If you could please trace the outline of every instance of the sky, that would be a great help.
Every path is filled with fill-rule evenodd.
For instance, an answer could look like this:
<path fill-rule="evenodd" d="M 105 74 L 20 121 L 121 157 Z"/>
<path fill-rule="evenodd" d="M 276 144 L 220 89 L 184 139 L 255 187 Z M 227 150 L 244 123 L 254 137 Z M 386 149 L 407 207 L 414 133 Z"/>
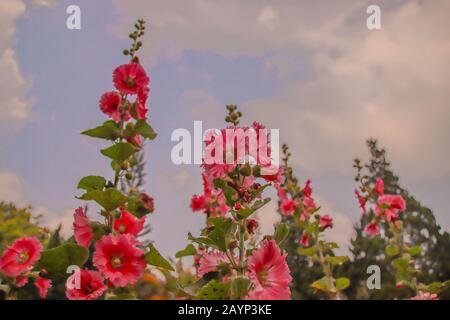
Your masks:
<path fill-rule="evenodd" d="M 156 199 L 156 212 L 148 218 L 153 230 L 149 237 L 165 255 L 172 255 L 186 245 L 188 232 L 197 233 L 204 223 L 202 214 L 192 213 L 189 206 L 191 196 L 201 191 L 200 169 L 194 165 L 174 166 L 169 156 L 174 143 L 169 138 L 176 128 L 186 128 L 192 132 L 194 120 L 202 120 L 204 129 L 224 127 L 225 104 L 238 104 L 244 115 L 243 123 L 259 121 L 271 128 L 280 129 L 280 139 L 291 146 L 293 166 L 303 182 L 310 177 L 323 211 L 334 217 L 335 227 L 328 236 L 346 247 L 352 232 L 352 225 L 360 215 L 353 193 L 354 188 L 352 158 L 367 158 L 365 139 L 375 136 L 387 150 L 395 172 L 399 174 L 401 184 L 426 205 L 432 208 L 440 224 L 448 231 L 450 224 L 446 200 L 450 192 L 450 74 L 450 37 L 450 1 L 323 1 L 269 1 L 259 0 L 237 1 L 173 0 L 161 1 L 2 0 L 0 5 L 0 195 L 0 200 L 13 201 L 20 205 L 32 205 L 35 212 L 44 214 L 46 224 L 53 226 L 63 222 L 66 234 L 70 233 L 72 210 L 83 203 L 76 199 L 76 185 L 81 177 L 92 174 L 111 176 L 108 161 L 97 151 L 106 144 L 80 135 L 81 131 L 95 126 L 105 120 L 97 105 L 101 93 L 111 89 L 111 73 L 116 66 L 127 62 L 121 51 L 129 45 L 127 36 L 137 18 L 147 20 L 147 31 L 140 57 L 151 78 L 149 121 L 158 133 L 158 138 L 146 145 L 146 191 Z M 66 8 L 73 3 L 81 7 L 81 30 L 66 29 Z M 269 232 L 277 219 L 275 203 L 270 203 L 258 214 L 265 231 Z M 381 7 L 381 30 L 368 30 L 366 9 L 372 3 Z"/>

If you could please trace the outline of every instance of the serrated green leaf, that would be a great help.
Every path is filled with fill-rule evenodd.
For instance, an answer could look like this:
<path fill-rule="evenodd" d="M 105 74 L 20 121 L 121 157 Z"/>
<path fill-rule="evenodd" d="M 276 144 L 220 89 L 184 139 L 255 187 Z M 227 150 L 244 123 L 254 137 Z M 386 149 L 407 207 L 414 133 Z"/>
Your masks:
<path fill-rule="evenodd" d="M 94 190 L 102 190 L 104 187 L 106 183 L 106 179 L 100 176 L 87 176 L 82 178 L 79 182 L 77 186 L 78 189 L 82 189 L 87 191 Z"/>
<path fill-rule="evenodd" d="M 41 257 L 38 264 L 39 269 L 43 268 L 50 274 L 59 276 L 63 276 L 67 275 L 67 268 L 72 265 L 76 265 L 80 267 L 84 265 L 87 260 L 89 253 L 88 249 L 79 245 L 72 243 L 67 243 L 60 246 L 50 249 L 42 251 Z"/>
<path fill-rule="evenodd" d="M 197 298 L 204 300 L 224 300 L 228 299 L 229 295 L 230 287 L 230 282 L 224 283 L 220 282 L 216 280 L 211 280 L 210 282 L 200 289 L 197 295 Z"/>
<path fill-rule="evenodd" d="M 157 134 L 153 129 L 147 122 L 146 120 L 141 119 L 136 122 L 134 129 L 135 134 L 138 134 L 145 138 L 150 139 L 148 140 L 153 140 L 156 138 Z"/>
<path fill-rule="evenodd" d="M 121 192 L 114 188 L 110 188 L 103 191 L 99 190 L 93 190 L 89 191 L 82 195 L 79 199 L 84 200 L 92 200 L 98 203 L 102 207 L 108 211 L 111 211 L 117 208 L 123 204 L 127 201 L 127 197 L 121 193 Z"/>
<path fill-rule="evenodd" d="M 101 125 L 95 128 L 84 131 L 80 134 L 86 135 L 92 137 L 104 139 L 109 140 L 114 140 L 118 139 L 120 135 L 120 131 L 118 126 L 116 122 L 112 120 L 107 120 L 109 121 L 106 121 Z"/>
<path fill-rule="evenodd" d="M 227 252 L 227 241 L 229 237 L 229 233 L 233 226 L 234 225 L 232 220 L 227 218 L 217 217 L 219 218 L 211 218 L 207 220 L 214 225 L 214 229 L 208 234 L 208 238 L 213 242 L 215 247 L 223 252 Z"/>
<path fill-rule="evenodd" d="M 145 254 L 146 262 L 151 265 L 162 268 L 172 271 L 174 271 L 174 269 L 171 265 L 159 252 L 154 246 L 151 242 L 147 247 L 150 250 Z"/>
<path fill-rule="evenodd" d="M 101 150 L 101 153 L 107 157 L 118 163 L 121 163 L 126 160 L 138 150 L 131 145 L 131 144 L 123 142 L 119 142 L 121 143 L 117 143 L 112 146 L 108 148 L 104 149 Z"/>
<path fill-rule="evenodd" d="M 188 244 L 185 248 L 185 249 L 178 251 L 175 255 L 176 258 L 179 258 L 187 256 L 192 256 L 196 254 L 198 252 L 192 244 Z"/>

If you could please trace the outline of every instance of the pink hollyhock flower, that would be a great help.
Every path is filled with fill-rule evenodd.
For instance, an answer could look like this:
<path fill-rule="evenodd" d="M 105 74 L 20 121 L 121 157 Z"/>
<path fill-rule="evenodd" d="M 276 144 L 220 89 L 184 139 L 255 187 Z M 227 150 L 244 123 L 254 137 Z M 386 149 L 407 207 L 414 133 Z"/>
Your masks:
<path fill-rule="evenodd" d="M 126 138 L 127 142 L 138 147 L 140 147 L 142 145 L 142 141 L 140 136 L 139 135 L 135 135 L 132 137 L 128 137 Z"/>
<path fill-rule="evenodd" d="M 304 232 L 301 237 L 300 240 L 300 245 L 301 243 L 304 247 L 308 247 L 309 245 L 309 237 L 307 233 L 305 232 Z"/>
<path fill-rule="evenodd" d="M 319 220 L 320 227 L 324 229 L 331 228 L 333 227 L 333 222 L 332 218 L 328 215 L 325 215 L 320 217 L 320 222 Z"/>
<path fill-rule="evenodd" d="M 372 223 L 367 224 L 364 230 L 365 233 L 371 236 L 375 236 L 379 234 L 380 233 L 380 229 L 378 224 L 374 222 L 370 222 Z"/>
<path fill-rule="evenodd" d="M 375 212 L 378 215 L 384 215 L 388 221 L 393 221 L 395 222 L 398 218 L 398 213 L 406 210 L 406 203 L 402 196 L 398 195 L 384 195 L 379 197 L 376 205 Z"/>
<path fill-rule="evenodd" d="M 123 234 L 116 236 L 112 234 L 104 236 L 95 243 L 95 251 L 93 257 L 93 264 L 103 275 L 108 280 L 116 287 L 123 287 L 129 284 L 134 284 L 143 273 L 146 267 L 146 263 L 144 255 L 144 251 L 137 247 L 139 243 L 136 238 L 129 234 Z"/>
<path fill-rule="evenodd" d="M 377 177 L 375 185 L 375 189 L 376 193 L 380 196 L 384 195 L 384 183 L 383 179 Z"/>
<path fill-rule="evenodd" d="M 303 195 L 306 197 L 311 197 L 312 193 L 312 189 L 310 185 L 312 180 L 308 179 L 305 184 L 305 186 L 303 190 Z"/>
<path fill-rule="evenodd" d="M 0 271 L 5 275 L 9 277 L 17 277 L 26 272 L 31 270 L 35 262 L 37 262 L 40 258 L 42 250 L 42 246 L 38 239 L 34 237 L 26 237 L 15 240 L 11 246 L 7 247 L 4 253 L 0 258 Z"/>
<path fill-rule="evenodd" d="M 145 71 L 141 65 L 137 63 L 128 63 L 120 66 L 115 69 L 113 73 L 113 83 L 117 90 L 124 94 L 137 94 L 144 88 L 149 85 L 150 80 Z"/>
<path fill-rule="evenodd" d="M 27 284 L 29 280 L 28 277 L 24 276 L 22 277 L 17 278 L 16 286 L 18 287 L 22 287 L 26 285 Z"/>
<path fill-rule="evenodd" d="M 45 299 L 48 289 L 52 287 L 52 282 L 51 280 L 40 277 L 38 277 L 35 281 L 34 283 L 37 288 L 38 288 L 41 299 Z"/>
<path fill-rule="evenodd" d="M 192 198 L 190 206 L 193 211 L 199 211 L 204 209 L 205 207 L 205 197 L 203 196 L 194 195 Z"/>
<path fill-rule="evenodd" d="M 67 280 L 66 285 L 66 295 L 69 300 L 93 300 L 98 298 L 106 292 L 107 288 L 101 275 L 100 272 L 83 269 L 78 272 L 76 272 L 70 276 Z M 79 283 L 75 282 L 76 278 L 74 277 L 79 277 Z M 77 283 L 80 286 L 76 288 Z"/>
<path fill-rule="evenodd" d="M 135 106 L 136 116 L 137 119 L 147 119 L 147 114 L 148 110 L 146 106 L 146 104 L 148 96 L 149 91 L 150 91 L 148 87 L 143 87 L 138 93 Z"/>
<path fill-rule="evenodd" d="M 291 298 L 291 293 L 289 287 L 289 285 L 292 280 L 289 268 L 286 262 L 286 253 L 282 255 L 279 248 L 274 240 L 264 240 L 258 249 L 256 249 L 248 259 L 248 263 L 249 271 L 247 275 L 251 280 L 255 288 L 248 294 L 247 299 L 254 300 L 287 300 Z"/>
<path fill-rule="evenodd" d="M 119 122 L 121 118 L 121 95 L 117 92 L 111 91 L 113 92 L 107 92 L 102 95 L 99 102 L 100 108 L 104 113 L 111 117 L 114 121 Z M 124 119 L 125 121 L 129 120 L 130 116 L 128 111 L 126 111 L 124 115 Z"/>
<path fill-rule="evenodd" d="M 114 220 L 113 229 L 118 232 L 122 234 L 130 234 L 134 236 L 138 236 L 138 235 L 142 230 L 143 229 L 146 218 L 145 216 L 140 219 L 137 218 L 129 212 L 127 211 L 122 210 L 121 213 L 120 219 L 116 219 Z"/>
<path fill-rule="evenodd" d="M 217 252 L 215 251 L 213 252 L 208 252 L 203 254 L 199 261 L 199 267 L 197 272 L 198 276 L 203 277 L 206 273 L 217 271 L 220 264 L 226 263 L 229 261 L 228 260 L 225 254 L 221 252 Z"/>
<path fill-rule="evenodd" d="M 80 245 L 89 248 L 91 242 L 94 236 L 92 229 L 89 224 L 89 221 L 81 206 L 75 210 L 74 217 L 73 227 L 74 231 L 74 235 L 75 241 Z"/>
<path fill-rule="evenodd" d="M 355 194 L 358 200 L 359 204 L 359 206 L 362 210 L 363 214 L 367 213 L 366 212 L 366 198 L 361 195 L 358 191 L 359 190 L 355 190 Z"/>
<path fill-rule="evenodd" d="M 439 295 L 428 292 L 425 292 L 419 291 L 419 294 L 414 297 L 411 298 L 411 300 L 439 300 L 438 296 Z"/>
<path fill-rule="evenodd" d="M 281 213 L 283 213 L 285 215 L 292 215 L 296 209 L 297 208 L 297 204 L 296 200 L 292 199 L 283 199 L 281 202 Z"/>

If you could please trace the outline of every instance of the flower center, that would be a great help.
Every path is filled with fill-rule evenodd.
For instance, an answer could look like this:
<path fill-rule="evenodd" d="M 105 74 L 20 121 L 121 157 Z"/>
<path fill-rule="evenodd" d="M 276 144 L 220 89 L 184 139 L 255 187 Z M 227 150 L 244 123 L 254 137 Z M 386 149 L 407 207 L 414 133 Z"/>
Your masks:
<path fill-rule="evenodd" d="M 125 82 L 125 85 L 131 88 L 135 86 L 136 84 L 136 83 L 135 79 L 131 77 L 127 77 L 124 82 Z"/>
<path fill-rule="evenodd" d="M 118 230 L 120 233 L 124 233 L 126 230 L 126 226 L 125 224 L 121 224 L 118 226 Z"/>
<path fill-rule="evenodd" d="M 121 267 L 122 263 L 121 259 L 119 259 L 121 258 L 116 256 L 111 259 L 111 266 L 115 269 L 117 269 Z"/>
<path fill-rule="evenodd" d="M 27 261 L 29 257 L 28 253 L 26 252 L 21 252 L 19 255 L 19 259 L 21 263 L 23 263 Z"/>

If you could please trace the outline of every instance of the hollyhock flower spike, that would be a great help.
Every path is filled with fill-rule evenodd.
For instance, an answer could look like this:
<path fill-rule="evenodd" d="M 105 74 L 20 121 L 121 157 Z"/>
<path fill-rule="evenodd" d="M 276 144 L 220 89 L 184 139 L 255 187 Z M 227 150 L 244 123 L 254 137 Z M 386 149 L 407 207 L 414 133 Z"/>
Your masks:
<path fill-rule="evenodd" d="M 42 250 L 42 246 L 38 239 L 34 237 L 24 237 L 16 240 L 11 246 L 7 247 L 4 253 L 0 258 L 0 272 L 9 277 L 17 277 L 31 270 L 33 266 L 40 258 Z"/>
<path fill-rule="evenodd" d="M 75 273 L 70 276 L 67 280 L 66 285 L 66 295 L 69 300 L 94 300 L 102 296 L 106 292 L 107 288 L 101 275 L 100 272 L 83 269 L 79 271 L 79 274 Z M 76 277 L 79 277 L 79 284 L 76 283 Z M 80 286 L 77 288 L 76 286 Z"/>
<path fill-rule="evenodd" d="M 81 206 L 75 210 L 74 217 L 73 225 L 74 235 L 75 241 L 80 245 L 89 248 L 91 242 L 94 236 L 89 220 L 83 210 Z"/>
<path fill-rule="evenodd" d="M 254 289 L 249 293 L 247 299 L 252 300 L 287 300 L 291 299 L 291 294 L 289 286 L 292 280 L 288 266 L 286 262 L 286 253 L 282 254 L 280 249 L 274 240 L 264 240 L 248 259 L 249 272 L 248 275 L 254 285 Z"/>
<path fill-rule="evenodd" d="M 131 234 L 121 234 L 117 236 L 112 234 L 104 236 L 95 243 L 95 251 L 93 257 L 93 265 L 101 272 L 105 279 L 109 280 L 115 287 L 123 287 L 127 285 L 136 283 L 139 278 L 143 273 L 146 267 L 146 263 L 143 250 L 138 247 L 139 243 Z"/>

